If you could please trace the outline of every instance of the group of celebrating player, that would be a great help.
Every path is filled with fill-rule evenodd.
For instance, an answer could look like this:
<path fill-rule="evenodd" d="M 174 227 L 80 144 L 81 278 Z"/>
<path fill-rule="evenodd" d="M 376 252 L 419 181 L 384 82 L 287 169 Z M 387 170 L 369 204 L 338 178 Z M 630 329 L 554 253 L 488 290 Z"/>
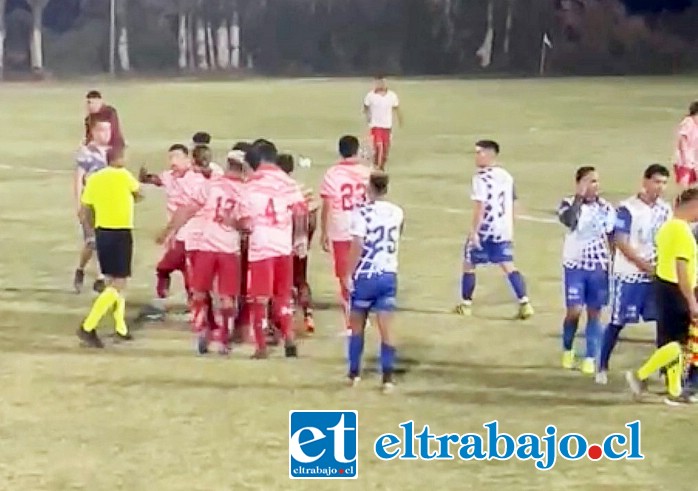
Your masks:
<path fill-rule="evenodd" d="M 404 216 L 400 207 L 385 201 L 389 179 L 383 171 L 387 157 L 392 115 L 399 112 L 397 98 L 379 78 L 376 87 L 365 100 L 365 109 L 370 120 L 374 144 L 374 171 L 360 157 L 360 139 L 349 135 L 339 139 L 340 161 L 327 170 L 320 188 L 321 208 L 312 193 L 293 179 L 294 159 L 290 154 L 280 154 L 273 143 L 265 139 L 235 144 L 227 155 L 225 169 L 213 163 L 208 132 L 194 134 L 192 145 L 174 144 L 168 150 L 168 170 L 153 175 L 142 167 L 137 180 L 123 167 L 122 148 L 112 145 L 115 111 L 111 110 L 112 118 L 105 117 L 103 104 L 96 107 L 87 119 L 87 143 L 79 153 L 75 187 L 86 244 L 74 282 L 77 291 L 83 287 L 85 266 L 93 247 L 97 252 L 101 271 L 107 282 L 94 288 L 101 292 L 77 333 L 82 342 L 93 347 L 104 347 L 95 330 L 99 320 L 113 308 L 118 339 L 132 339 L 124 318 L 125 303 L 123 289 L 131 271 L 133 204 L 140 196 L 141 183 L 163 187 L 167 201 L 168 222 L 156 238 L 166 249 L 157 266 L 157 297 L 164 300 L 169 294 L 171 273 L 179 270 L 184 276 L 198 353 L 207 354 L 211 341 L 217 343 L 219 352 L 227 355 L 233 342 L 254 338 L 256 348 L 253 358 L 268 357 L 266 324 L 274 339 L 277 333 L 284 339 L 285 357 L 297 357 L 293 323 L 294 304 L 302 308 L 307 333 L 314 332 L 310 286 L 307 280 L 307 253 L 319 220 L 322 249 L 333 252 L 335 275 L 339 281 L 349 345 L 350 378 L 353 385 L 360 380 L 363 334 L 369 311 L 375 312 L 382 339 L 383 388 L 391 389 L 395 349 L 390 341 L 389 322 L 395 305 L 398 244 Z M 88 105 L 101 95 L 88 93 Z"/>

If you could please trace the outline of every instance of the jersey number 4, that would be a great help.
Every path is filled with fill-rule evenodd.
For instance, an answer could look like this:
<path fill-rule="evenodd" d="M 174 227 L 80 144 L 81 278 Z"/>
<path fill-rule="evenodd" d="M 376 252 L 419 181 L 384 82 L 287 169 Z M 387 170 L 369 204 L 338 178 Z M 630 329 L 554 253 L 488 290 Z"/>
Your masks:
<path fill-rule="evenodd" d="M 265 209 L 265 217 L 269 220 L 271 224 L 275 225 L 279 224 L 276 209 L 274 203 L 273 198 L 269 198 L 268 202 Z"/>
<path fill-rule="evenodd" d="M 353 209 L 355 205 L 364 202 L 366 199 L 366 193 L 367 187 L 363 183 L 354 185 L 350 183 L 341 184 L 340 190 L 342 203 L 342 211 L 349 211 Z M 358 200 L 354 198 L 358 196 Z"/>

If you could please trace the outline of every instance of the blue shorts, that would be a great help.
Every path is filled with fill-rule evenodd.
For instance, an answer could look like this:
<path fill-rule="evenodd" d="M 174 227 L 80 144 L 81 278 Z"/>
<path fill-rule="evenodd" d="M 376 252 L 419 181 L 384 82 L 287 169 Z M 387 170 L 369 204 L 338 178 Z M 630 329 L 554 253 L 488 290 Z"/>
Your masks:
<path fill-rule="evenodd" d="M 642 320 L 646 322 L 649 321 L 656 321 L 657 317 L 657 310 L 655 301 L 653 284 L 649 282 L 626 282 L 614 277 L 612 286 L 611 305 L 611 323 L 620 326 L 638 323 Z"/>
<path fill-rule="evenodd" d="M 599 269 L 590 271 L 586 270 L 568 268 L 564 267 L 564 290 L 566 307 L 584 306 L 594 310 L 600 310 L 608 304 L 609 296 L 609 278 L 608 271 Z"/>
<path fill-rule="evenodd" d="M 512 242 L 508 241 L 500 242 L 496 242 L 489 240 L 485 240 L 480 242 L 480 248 L 475 248 L 468 241 L 465 245 L 464 252 L 465 261 L 473 265 L 498 264 L 513 261 L 513 247 Z"/>
<path fill-rule="evenodd" d="M 397 275 L 392 273 L 383 273 L 385 274 L 371 275 L 370 277 L 360 276 L 354 279 L 353 291 L 351 292 L 350 303 L 350 310 L 353 312 L 364 313 L 375 312 L 379 313 L 392 312 L 396 309 Z"/>

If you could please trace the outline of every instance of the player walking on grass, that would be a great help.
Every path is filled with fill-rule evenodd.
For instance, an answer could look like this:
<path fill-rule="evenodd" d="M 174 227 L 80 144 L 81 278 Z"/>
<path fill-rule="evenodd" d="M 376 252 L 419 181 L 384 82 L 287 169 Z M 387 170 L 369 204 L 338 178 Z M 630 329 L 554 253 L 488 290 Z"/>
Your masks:
<path fill-rule="evenodd" d="M 393 119 L 397 117 L 398 123 L 402 126 L 403 119 L 397 94 L 388 88 L 386 81 L 383 76 L 377 76 L 375 80 L 374 89 L 365 96 L 363 108 L 368 124 L 373 147 L 373 162 L 375 168 L 383 170 L 387 162 L 391 145 L 393 125 Z"/>
<path fill-rule="evenodd" d="M 682 390 L 682 375 L 684 371 L 683 347 L 687 345 L 691 324 L 698 322 L 698 303 L 695 296 L 698 247 L 690 225 L 698 220 L 698 188 L 689 188 L 681 193 L 674 209 L 674 216 L 663 224 L 656 235 L 657 261 L 654 284 L 657 309 L 657 340 L 658 348 L 654 353 L 636 372 L 626 372 L 626 379 L 634 396 L 639 398 L 645 390 L 647 380 L 654 372 L 665 368 L 668 393 L 665 402 L 670 405 L 678 405 L 694 401 L 688 392 Z M 696 371 L 692 366 L 690 371 Z"/>
<path fill-rule="evenodd" d="M 169 169 L 158 175 L 150 174 L 145 167 L 141 168 L 139 179 L 141 183 L 154 185 L 163 188 L 166 194 L 168 221 L 172 219 L 176 211 L 180 208 L 188 205 L 206 182 L 205 176 L 193 169 L 188 148 L 181 144 L 173 144 L 168 151 L 168 159 Z M 177 270 L 183 275 L 185 288 L 189 297 L 189 287 L 187 274 L 185 242 L 189 228 L 185 225 L 165 241 L 165 251 L 156 268 L 157 285 L 156 289 L 157 301 L 154 309 L 163 317 L 165 308 L 164 301 L 169 296 L 171 283 L 171 274 Z"/>
<path fill-rule="evenodd" d="M 656 256 L 655 237 L 659 229 L 671 216 L 671 206 L 661 198 L 670 175 L 669 170 L 661 164 L 652 164 L 644 171 L 642 188 L 638 194 L 620 203 L 617 214 L 613 240 L 615 247 L 611 287 L 611 319 L 603 334 L 596 377 L 596 383 L 606 384 L 610 357 L 617 342 L 621 331 L 628 324 L 635 324 L 642 320 L 646 322 L 656 321 L 656 308 L 652 282 L 655 266 Z"/>
<path fill-rule="evenodd" d="M 352 218 L 350 230 L 352 238 L 348 261 L 348 274 L 344 280 L 346 289 L 351 291 L 350 323 L 351 329 L 348 353 L 349 372 L 348 376 L 351 384 L 355 385 L 360 381 L 365 325 L 370 312 L 375 312 L 377 324 L 381 339 L 380 354 L 383 388 L 386 392 L 392 390 L 394 382 L 393 377 L 395 354 L 395 346 L 391 331 L 392 318 L 396 305 L 399 240 L 404 226 L 404 212 L 400 207 L 386 200 L 389 181 L 388 176 L 380 171 L 371 175 L 368 191 L 368 202 L 355 208 L 352 212 Z"/>
<path fill-rule="evenodd" d="M 92 175 L 87 181 L 81 198 L 83 206 L 82 214 L 85 221 L 93 223 L 95 227 L 96 249 L 102 271 L 106 278 L 107 285 L 96 299 L 90 312 L 76 332 L 80 340 L 88 346 L 96 348 L 104 348 L 103 343 L 96 333 L 96 329 L 100 321 L 108 311 L 112 309 L 117 337 L 122 340 L 132 340 L 125 318 L 125 308 L 126 302 L 123 293 L 126 287 L 127 280 L 131 275 L 133 244 L 134 202 L 140 198 L 140 189 L 138 181 L 124 166 L 122 156 L 114 155 L 114 159 L 108 167 Z"/>
<path fill-rule="evenodd" d="M 212 338 L 219 343 L 219 354 L 227 354 L 229 349 L 229 337 L 233 330 L 237 307 L 236 302 L 240 294 L 240 229 L 248 229 L 250 224 L 243 188 L 243 170 L 242 165 L 234 161 L 222 179 L 208 180 L 204 185 L 196 186 L 190 199 L 191 205 L 186 205 L 178 209 L 158 238 L 158 242 L 163 242 L 172 234 L 180 230 L 197 214 L 200 218 L 200 237 L 197 249 L 193 253 L 191 264 L 192 311 L 194 328 L 197 334 L 197 350 L 199 354 L 207 354 Z M 220 299 L 223 324 L 216 332 L 211 332 L 210 314 L 210 296 L 215 290 Z"/>
<path fill-rule="evenodd" d="M 293 248 L 306 239 L 307 231 L 303 226 L 307 221 L 307 209 L 300 185 L 277 166 L 278 154 L 276 148 L 270 141 L 258 141 L 247 154 L 246 160 L 254 171 L 246 186 L 252 220 L 252 229 L 249 240 L 249 276 L 248 293 L 251 300 L 251 312 L 253 329 L 257 348 L 254 358 L 264 358 L 268 357 L 263 323 L 270 299 L 273 307 L 272 316 L 274 325 L 278 326 L 285 341 L 285 357 L 297 357 L 297 352 L 292 325 Z"/>
<path fill-rule="evenodd" d="M 320 189 L 320 195 L 322 202 L 320 221 L 321 245 L 325 252 L 332 252 L 335 276 L 338 280 L 342 302 L 346 332 L 349 330 L 348 323 L 349 292 L 345 288 L 344 280 L 350 273 L 348 262 L 349 251 L 352 241 L 350 228 L 352 213 L 355 207 L 365 203 L 370 169 L 361 163 L 358 156 L 360 144 L 358 139 L 353 136 L 343 136 L 339 141 L 338 147 L 341 158 L 339 162 L 328 169 L 324 176 Z"/>
<path fill-rule="evenodd" d="M 564 198 L 558 210 L 559 221 L 568 229 L 563 244 L 564 287 L 566 306 L 566 314 L 563 322 L 562 337 L 563 349 L 562 366 L 567 369 L 573 369 L 575 365 L 574 341 L 582 311 L 586 306 L 587 322 L 585 333 L 586 341 L 586 353 L 581 367 L 582 373 L 594 375 L 598 352 L 598 345 L 602 330 L 600 317 L 603 308 L 607 305 L 609 293 L 609 265 L 610 255 L 609 236 L 613 231 L 616 219 L 615 210 L 611 204 L 599 196 L 599 177 L 594 167 L 586 166 L 578 169 L 575 174 L 576 190 L 574 197 Z"/>
<path fill-rule="evenodd" d="M 466 316 L 472 315 L 472 304 L 476 283 L 475 267 L 479 265 L 494 264 L 499 266 L 506 275 L 519 303 L 517 318 L 526 319 L 533 315 L 534 311 L 529 301 L 524 278 L 513 263 L 513 236 L 514 208 L 516 197 L 513 177 L 497 163 L 497 157 L 501 148 L 496 142 L 489 140 L 482 140 L 476 143 L 476 165 L 478 169 L 472 180 L 472 198 L 474 205 L 472 224 L 465 246 L 461 287 L 461 303 L 454 308 L 456 313 Z"/>
<path fill-rule="evenodd" d="M 76 202 L 77 216 L 81 216 L 83 206 L 81 200 L 87 179 L 96 172 L 105 168 L 108 164 L 107 155 L 111 138 L 111 125 L 109 121 L 92 118 L 90 122 L 90 128 L 89 135 L 91 140 L 79 150 L 77 157 L 77 163 L 74 176 L 74 194 Z M 83 247 L 81 251 L 78 267 L 75 272 L 73 284 L 76 292 L 80 293 L 83 287 L 85 275 L 85 269 L 92 257 L 95 247 L 95 230 L 86 222 L 81 220 L 81 226 L 83 234 Z M 93 289 L 98 292 L 102 292 L 105 286 L 104 277 L 100 271 L 94 283 Z"/>
<path fill-rule="evenodd" d="M 677 136 L 674 167 L 676 176 L 676 181 L 681 187 L 686 188 L 697 183 L 698 181 L 698 101 L 694 101 L 690 105 L 688 114 L 682 121 L 679 127 Z"/>

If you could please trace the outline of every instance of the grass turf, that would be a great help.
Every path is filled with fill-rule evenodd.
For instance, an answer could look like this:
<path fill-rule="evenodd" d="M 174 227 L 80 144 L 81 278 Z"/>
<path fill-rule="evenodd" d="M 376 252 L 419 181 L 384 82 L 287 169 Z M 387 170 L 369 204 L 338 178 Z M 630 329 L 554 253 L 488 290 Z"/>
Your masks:
<path fill-rule="evenodd" d="M 630 327 L 613 360 L 609 386 L 596 387 L 591 378 L 559 369 L 559 326 L 562 314 L 560 276 L 561 227 L 549 221 L 519 221 L 516 230 L 516 261 L 526 277 L 537 315 L 527 322 L 510 321 L 515 309 L 506 281 L 497 270 L 483 270 L 478 277 L 474 318 L 464 320 L 447 313 L 457 299 L 462 242 L 469 223 L 469 183 L 473 168 L 472 145 L 477 138 L 493 137 L 503 145 L 502 160 L 517 179 L 517 191 L 527 215 L 550 220 L 560 198 L 572 190 L 573 169 L 582 163 L 599 166 L 604 191 L 615 201 L 635 191 L 643 168 L 652 161 L 669 162 L 674 128 L 695 87 L 692 79 L 662 78 L 477 81 L 394 81 L 406 115 L 406 127 L 396 133 L 390 170 L 393 177 L 392 198 L 406 209 L 407 227 L 401 252 L 400 311 L 396 326 L 400 363 L 407 370 L 394 396 L 379 395 L 377 374 L 353 392 L 344 387 L 344 342 L 336 336 L 340 329 L 329 259 L 315 243 L 311 259 L 311 276 L 317 303 L 329 306 L 317 312 L 318 336 L 300 344 L 301 359 L 289 362 L 277 356 L 266 362 L 249 361 L 244 347 L 227 360 L 195 358 L 186 325 L 174 323 L 146 327 L 132 346 L 117 346 L 99 354 L 80 349 L 73 333 L 92 300 L 89 294 L 77 296 L 69 291 L 80 240 L 71 195 L 72 154 L 81 138 L 82 100 L 87 85 L 3 85 L 0 95 L 0 131 L 4 136 L 0 170 L 0 338 L 1 426 L 0 489 L 87 490 L 417 489 L 563 489 L 641 490 L 667 486 L 686 490 L 691 477 L 693 409 L 669 409 L 650 396 L 647 404 L 631 403 L 625 389 L 620 370 L 637 364 L 652 351 L 650 326 Z M 264 136 L 276 140 L 283 149 L 312 157 L 315 166 L 298 172 L 299 179 L 316 187 L 326 166 L 333 161 L 336 138 L 342 133 L 364 133 L 359 109 L 367 82 L 366 81 L 255 81 L 236 83 L 129 83 L 101 86 L 108 100 L 119 109 L 129 146 L 129 165 L 134 172 L 142 162 L 156 170 L 165 164 L 165 147 L 203 129 L 212 132 L 218 160 L 235 140 Z M 547 424 L 556 424 L 561 432 L 578 431 L 594 441 L 635 419 L 643 421 L 643 462 L 561 462 L 550 472 L 535 471 L 531 462 L 381 462 L 373 456 L 373 439 L 411 418 L 435 432 L 483 432 L 481 424 L 498 418 L 502 431 L 542 433 Z M 288 409 L 359 409 L 360 433 L 360 478 L 354 482 L 293 482 L 288 479 Z M 152 296 L 153 267 L 161 252 L 152 240 L 165 215 L 162 195 L 153 188 L 137 211 L 135 274 L 129 293 L 129 316 Z M 373 335 L 366 348 L 369 355 L 378 351 Z"/>

